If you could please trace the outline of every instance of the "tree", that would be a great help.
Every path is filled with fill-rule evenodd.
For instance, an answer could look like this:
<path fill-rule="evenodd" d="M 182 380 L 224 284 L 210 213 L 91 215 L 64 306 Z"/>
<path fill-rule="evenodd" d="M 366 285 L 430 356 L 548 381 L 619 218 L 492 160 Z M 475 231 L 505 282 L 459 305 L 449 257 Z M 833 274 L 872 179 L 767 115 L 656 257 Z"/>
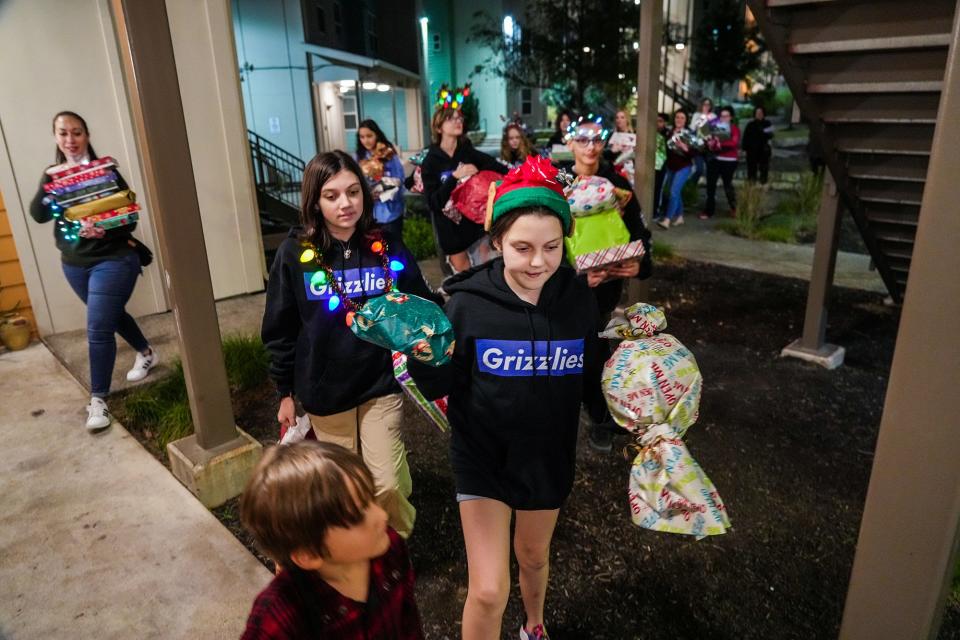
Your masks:
<path fill-rule="evenodd" d="M 741 0 L 712 0 L 704 3 L 704 9 L 693 35 L 693 52 L 690 69 L 694 78 L 701 82 L 719 85 L 739 81 L 760 66 L 760 56 L 764 49 L 755 25 L 746 26 L 744 7 Z"/>
<path fill-rule="evenodd" d="M 612 111 L 633 93 L 637 66 L 637 51 L 633 48 L 639 16 L 639 8 L 635 3 L 617 0 L 528 0 L 523 18 L 516 18 L 512 35 L 504 33 L 502 17 L 495 17 L 486 12 L 476 12 L 468 41 L 483 45 L 490 53 L 489 57 L 476 66 L 471 75 L 487 74 L 521 86 L 550 88 L 549 95 L 556 97 L 559 106 L 581 110 Z M 565 96 L 569 96 L 569 103 L 559 103 Z"/>

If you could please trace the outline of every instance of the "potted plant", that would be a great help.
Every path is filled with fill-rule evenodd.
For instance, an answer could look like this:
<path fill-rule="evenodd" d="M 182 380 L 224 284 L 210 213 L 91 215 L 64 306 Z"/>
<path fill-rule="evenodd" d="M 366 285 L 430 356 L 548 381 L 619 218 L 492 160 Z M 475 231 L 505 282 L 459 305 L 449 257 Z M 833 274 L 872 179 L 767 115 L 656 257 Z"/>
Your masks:
<path fill-rule="evenodd" d="M 16 312 L 21 303 L 18 301 L 13 307 L 5 311 L 0 310 L 0 342 L 8 349 L 12 351 L 26 348 L 30 344 L 31 330 L 30 324 L 27 318 Z"/>

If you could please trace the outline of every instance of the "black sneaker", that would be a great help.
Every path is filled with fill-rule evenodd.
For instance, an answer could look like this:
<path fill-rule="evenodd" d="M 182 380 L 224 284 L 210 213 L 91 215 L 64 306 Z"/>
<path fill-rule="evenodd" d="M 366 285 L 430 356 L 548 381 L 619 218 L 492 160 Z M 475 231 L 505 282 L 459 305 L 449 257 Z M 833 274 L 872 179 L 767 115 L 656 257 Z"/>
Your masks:
<path fill-rule="evenodd" d="M 608 423 L 591 424 L 588 437 L 589 445 L 595 450 L 604 453 L 611 453 L 613 445 L 613 433 Z"/>

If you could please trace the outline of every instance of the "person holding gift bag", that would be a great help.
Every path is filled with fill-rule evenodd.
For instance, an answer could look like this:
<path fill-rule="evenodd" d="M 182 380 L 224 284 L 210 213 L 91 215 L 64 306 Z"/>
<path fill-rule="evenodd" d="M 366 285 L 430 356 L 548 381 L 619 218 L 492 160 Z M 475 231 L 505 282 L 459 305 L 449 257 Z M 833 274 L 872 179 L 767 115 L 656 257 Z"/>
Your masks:
<path fill-rule="evenodd" d="M 651 234 L 644 224 L 637 199 L 633 196 L 623 208 L 623 223 L 629 232 L 629 241 L 642 240 L 645 250 L 642 258 L 626 260 L 618 264 L 601 266 L 586 272 L 586 284 L 594 290 L 597 310 L 597 332 L 604 328 L 621 297 L 625 278 L 635 277 L 642 279 L 649 278 L 652 270 L 651 251 Z M 575 158 L 573 172 L 579 177 L 599 176 L 608 180 L 617 188 L 632 193 L 632 188 L 629 182 L 601 158 L 605 136 L 602 122 L 582 119 L 568 131 L 568 144 Z M 585 379 L 584 403 L 592 423 L 589 440 L 592 447 L 601 452 L 611 452 L 615 426 L 610 419 L 598 377 Z M 609 357 L 609 347 L 604 341 L 601 345 L 603 358 Z"/>
<path fill-rule="evenodd" d="M 738 163 L 738 155 L 740 140 L 740 131 L 734 120 L 733 108 L 729 106 L 723 106 L 719 111 L 718 123 L 729 128 L 730 136 L 722 140 L 711 138 L 708 142 L 709 148 L 715 155 L 707 160 L 707 190 L 706 209 L 699 215 L 699 219 L 709 219 L 714 215 L 716 203 L 716 192 L 718 179 L 722 179 L 725 193 L 730 211 L 731 216 L 736 215 L 736 192 L 732 182 Z"/>
<path fill-rule="evenodd" d="M 62 111 L 53 118 L 53 130 L 56 141 L 56 164 L 44 171 L 38 191 L 29 205 L 30 216 L 38 223 L 56 222 L 53 230 L 57 248 L 61 251 L 62 270 L 70 286 L 87 307 L 87 335 L 90 365 L 91 399 L 87 407 L 86 429 L 93 431 L 109 427 L 112 421 L 105 402 L 110 390 L 117 350 L 116 337 L 117 332 L 136 352 L 135 362 L 126 375 L 128 381 L 141 381 L 158 362 L 158 357 L 133 317 L 126 312 L 125 306 L 132 294 L 143 267 L 139 251 L 150 252 L 132 237 L 135 221 L 109 229 L 85 223 L 78 229 L 66 219 L 65 212 L 57 206 L 45 187 L 52 186 L 54 176 L 98 161 L 92 146 L 86 120 L 72 111 Z M 118 196 L 128 190 L 127 184 L 115 166 L 98 171 L 96 192 L 112 189 Z M 78 183 L 69 188 L 84 186 Z"/>
<path fill-rule="evenodd" d="M 492 157 L 475 149 L 465 134 L 462 104 L 456 100 L 457 96 L 469 95 L 469 85 L 459 90 L 441 89 L 438 105 L 431 122 L 432 144 L 421 165 L 423 192 L 430 210 L 440 249 L 445 256 L 454 272 L 466 271 L 472 265 L 467 251 L 484 237 L 483 226 L 458 215 L 453 219 L 445 214 L 444 210 L 454 189 L 460 182 L 483 170 L 504 174 L 508 169 Z"/>
<path fill-rule="evenodd" d="M 514 549 L 520 569 L 519 580 L 526 619 L 519 632 L 520 639 L 547 639 L 543 616 L 549 569 L 549 549 L 558 514 L 573 485 L 580 402 L 585 376 L 600 376 L 601 364 L 595 305 L 589 287 L 563 264 L 563 238 L 570 233 L 573 219 L 555 168 L 545 159 L 532 155 L 495 187 L 488 210 L 490 237 L 502 256 L 449 279 L 446 288 L 451 297 L 445 309 L 455 331 L 456 344 L 451 363 L 436 369 L 410 358 L 408 369 L 427 398 L 448 397 L 448 417 L 451 428 L 451 456 L 467 555 L 469 582 L 461 629 L 464 640 L 500 638 L 502 619 L 509 595 L 511 516 L 515 514 Z"/>
<path fill-rule="evenodd" d="M 397 239 L 401 238 L 405 205 L 403 196 L 405 175 L 404 168 L 396 148 L 386 137 L 382 130 L 374 120 L 368 119 L 360 123 L 357 130 L 356 158 L 364 169 L 364 162 L 370 162 L 372 171 L 364 171 L 368 181 L 377 185 L 374 204 L 373 217 L 387 235 Z"/>
<path fill-rule="evenodd" d="M 412 531 L 416 511 L 410 503 L 411 481 L 401 436 L 402 392 L 395 378 L 391 351 L 356 337 L 346 322 L 371 299 L 394 289 L 435 300 L 422 277 L 416 262 L 399 238 L 387 237 L 373 219 L 373 199 L 358 163 L 340 150 L 314 156 L 304 171 L 300 217 L 301 222 L 280 245 L 269 275 L 261 336 L 271 358 L 270 374 L 281 398 L 277 417 L 283 429 L 296 424 L 295 396 L 308 413 L 317 440 L 336 443 L 360 454 L 374 476 L 377 500 L 389 516 L 389 524 L 406 538 Z"/>

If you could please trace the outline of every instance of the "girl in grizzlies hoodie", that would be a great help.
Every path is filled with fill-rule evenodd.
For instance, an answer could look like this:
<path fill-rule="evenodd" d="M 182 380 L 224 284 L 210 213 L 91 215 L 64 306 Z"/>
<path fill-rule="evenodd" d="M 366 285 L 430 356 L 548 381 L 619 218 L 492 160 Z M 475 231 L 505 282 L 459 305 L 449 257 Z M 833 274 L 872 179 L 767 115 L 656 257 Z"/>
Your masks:
<path fill-rule="evenodd" d="M 491 240 L 503 256 L 448 279 L 444 286 L 451 297 L 444 308 L 456 331 L 456 347 L 451 363 L 436 369 L 408 360 L 408 368 L 421 389 L 430 399 L 448 395 L 448 416 L 452 429 L 451 454 L 468 563 L 469 583 L 462 624 L 463 639 L 498 638 L 509 591 L 509 550 L 511 515 L 516 512 L 514 547 L 520 569 L 519 579 L 526 617 L 519 638 L 546 638 L 543 613 L 548 574 L 549 548 L 559 510 L 572 488 L 583 378 L 598 369 L 597 306 L 590 289 L 562 261 L 564 236 L 571 231 L 572 217 L 554 168 L 547 160 L 532 155 L 524 164 L 510 171 L 496 190 L 489 219 Z"/>
<path fill-rule="evenodd" d="M 390 526 L 406 538 L 412 530 L 416 512 L 408 500 L 412 484 L 399 428 L 402 417 L 402 392 L 394 377 L 391 352 L 356 337 L 345 322 L 351 311 L 388 290 L 392 279 L 401 291 L 432 299 L 416 263 L 399 238 L 385 236 L 373 219 L 373 200 L 358 164 L 344 152 L 336 151 L 316 155 L 304 169 L 300 216 L 303 228 L 295 228 L 279 248 L 269 275 L 261 336 L 271 358 L 270 372 L 280 399 L 277 421 L 288 428 L 296 422 L 295 397 L 308 414 L 317 440 L 338 444 L 360 454 L 373 476 L 377 501 L 387 513 Z M 401 270 L 391 271 L 395 260 L 404 265 Z"/>

